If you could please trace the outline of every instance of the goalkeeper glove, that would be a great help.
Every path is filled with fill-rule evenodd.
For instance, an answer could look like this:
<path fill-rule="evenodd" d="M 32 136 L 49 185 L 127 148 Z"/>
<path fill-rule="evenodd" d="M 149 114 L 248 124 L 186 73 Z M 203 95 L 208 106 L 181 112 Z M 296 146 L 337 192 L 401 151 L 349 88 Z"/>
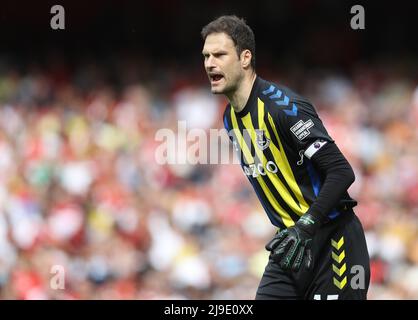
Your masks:
<path fill-rule="evenodd" d="M 266 249 L 271 252 L 271 258 L 284 269 L 290 269 L 293 271 L 298 271 L 304 260 L 306 269 L 310 269 L 312 265 L 312 253 L 310 247 L 310 243 L 318 228 L 322 225 L 323 221 L 309 213 L 306 213 L 300 218 L 294 226 L 287 228 L 276 234 L 274 238 L 266 245 Z"/>

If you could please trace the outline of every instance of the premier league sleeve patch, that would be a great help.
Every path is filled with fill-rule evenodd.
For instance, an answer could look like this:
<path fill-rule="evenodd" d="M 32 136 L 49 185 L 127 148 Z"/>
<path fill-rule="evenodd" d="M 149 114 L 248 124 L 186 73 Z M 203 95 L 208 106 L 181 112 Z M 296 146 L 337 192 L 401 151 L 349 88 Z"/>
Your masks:
<path fill-rule="evenodd" d="M 312 159 L 310 158 L 325 145 L 327 144 L 327 142 L 326 140 L 318 139 L 308 147 L 304 153 L 304 154 L 308 159 Z"/>

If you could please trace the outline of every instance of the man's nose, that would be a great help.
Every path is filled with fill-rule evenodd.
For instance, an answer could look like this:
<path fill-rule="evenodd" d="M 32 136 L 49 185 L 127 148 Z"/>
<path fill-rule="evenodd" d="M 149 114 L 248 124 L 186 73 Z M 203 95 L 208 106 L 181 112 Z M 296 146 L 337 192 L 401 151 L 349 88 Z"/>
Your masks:
<path fill-rule="evenodd" d="M 212 56 L 210 56 L 206 59 L 205 63 L 206 69 L 209 70 L 214 68 L 217 66 L 214 64 L 214 60 Z"/>

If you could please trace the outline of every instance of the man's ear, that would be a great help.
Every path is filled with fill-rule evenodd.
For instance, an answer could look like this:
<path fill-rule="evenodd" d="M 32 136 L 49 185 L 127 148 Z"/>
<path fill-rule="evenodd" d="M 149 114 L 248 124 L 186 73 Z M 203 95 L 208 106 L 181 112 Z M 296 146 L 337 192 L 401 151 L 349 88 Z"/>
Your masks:
<path fill-rule="evenodd" d="M 246 69 L 250 67 L 251 65 L 252 54 L 250 50 L 246 49 L 241 52 L 241 64 L 244 69 Z"/>

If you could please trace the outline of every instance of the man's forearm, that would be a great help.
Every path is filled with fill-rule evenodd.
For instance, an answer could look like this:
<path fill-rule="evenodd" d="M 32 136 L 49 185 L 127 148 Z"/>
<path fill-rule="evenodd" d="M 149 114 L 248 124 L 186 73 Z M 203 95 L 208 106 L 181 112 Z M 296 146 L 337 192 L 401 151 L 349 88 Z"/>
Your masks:
<path fill-rule="evenodd" d="M 322 219 L 337 205 L 341 198 L 355 179 L 354 173 L 350 165 L 335 143 L 328 143 L 323 148 L 312 157 L 311 161 L 316 169 L 324 178 L 323 184 L 315 202 L 311 206 L 307 213 L 309 213 L 317 218 Z"/>

